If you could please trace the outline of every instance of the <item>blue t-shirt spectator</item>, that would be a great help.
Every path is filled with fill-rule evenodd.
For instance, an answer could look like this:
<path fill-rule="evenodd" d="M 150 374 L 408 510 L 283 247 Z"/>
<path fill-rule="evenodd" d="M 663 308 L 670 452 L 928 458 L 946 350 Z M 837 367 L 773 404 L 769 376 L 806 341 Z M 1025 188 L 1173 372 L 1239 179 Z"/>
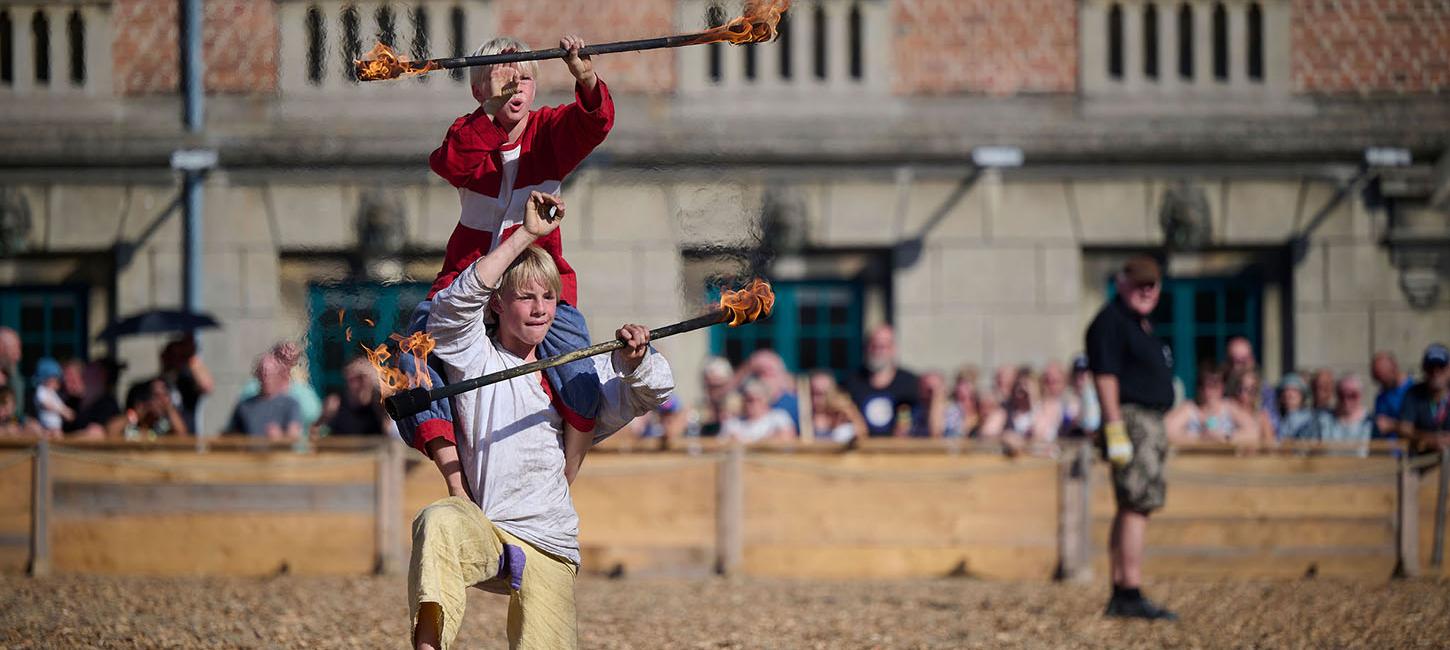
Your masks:
<path fill-rule="evenodd" d="M 1383 417 L 1399 420 L 1406 394 L 1415 383 L 1412 378 L 1406 377 L 1398 387 L 1388 390 L 1382 390 L 1375 399 L 1374 414 L 1375 419 Z M 1381 437 L 1377 432 L 1377 437 Z"/>
<path fill-rule="evenodd" d="M 781 410 L 787 413 L 800 431 L 799 400 L 795 393 L 786 391 L 771 405 L 771 408 Z"/>

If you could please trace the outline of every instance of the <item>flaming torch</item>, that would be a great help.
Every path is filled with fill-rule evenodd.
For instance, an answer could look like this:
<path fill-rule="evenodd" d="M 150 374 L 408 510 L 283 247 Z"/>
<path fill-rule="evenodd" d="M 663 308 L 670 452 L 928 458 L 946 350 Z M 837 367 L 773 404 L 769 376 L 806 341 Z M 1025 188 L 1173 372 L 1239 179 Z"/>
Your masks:
<path fill-rule="evenodd" d="M 623 341 L 613 340 L 486 375 L 432 388 L 421 386 L 399 391 L 384 400 L 385 410 L 396 422 L 423 411 L 434 401 L 451 397 L 485 386 L 585 358 L 618 350 L 624 347 Z M 745 289 L 724 292 L 717 307 L 697 317 L 649 331 L 651 341 L 724 323 L 736 327 L 769 315 L 774 305 L 775 297 L 768 282 L 755 278 Z"/>
<path fill-rule="evenodd" d="M 768 42 L 777 38 L 776 27 L 782 15 L 790 6 L 790 0 L 746 0 L 743 14 L 720 26 L 700 32 L 645 39 L 588 45 L 580 49 L 581 55 L 607 54 L 716 43 L 742 44 Z M 423 61 L 413 61 L 400 57 L 390 48 L 380 43 L 363 59 L 354 61 L 358 80 L 375 81 L 425 73 L 436 70 L 510 63 L 567 57 L 567 51 L 560 48 L 488 55 L 431 59 Z"/>

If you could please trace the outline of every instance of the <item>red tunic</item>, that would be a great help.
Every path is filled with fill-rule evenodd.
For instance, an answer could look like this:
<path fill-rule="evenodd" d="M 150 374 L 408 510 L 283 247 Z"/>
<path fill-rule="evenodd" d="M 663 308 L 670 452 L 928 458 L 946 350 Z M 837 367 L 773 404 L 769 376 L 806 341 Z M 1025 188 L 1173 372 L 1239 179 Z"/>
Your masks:
<path fill-rule="evenodd" d="M 459 190 L 461 206 L 460 220 L 448 242 L 443 266 L 431 288 L 430 295 L 449 285 L 462 270 L 498 245 L 523 223 L 526 202 L 532 190 L 558 195 L 564 177 L 576 168 L 593 149 L 603 142 L 613 125 L 614 107 L 607 87 L 601 79 L 591 92 L 576 84 L 576 102 L 567 105 L 540 108 L 530 112 L 524 131 L 516 143 L 507 144 L 507 135 L 481 108 L 454 121 L 441 145 L 430 156 L 430 168 Z M 577 282 L 573 268 L 563 258 L 560 231 L 556 230 L 536 243 L 551 255 L 560 270 L 563 300 L 577 307 Z M 506 150 L 514 160 L 505 163 Z"/>

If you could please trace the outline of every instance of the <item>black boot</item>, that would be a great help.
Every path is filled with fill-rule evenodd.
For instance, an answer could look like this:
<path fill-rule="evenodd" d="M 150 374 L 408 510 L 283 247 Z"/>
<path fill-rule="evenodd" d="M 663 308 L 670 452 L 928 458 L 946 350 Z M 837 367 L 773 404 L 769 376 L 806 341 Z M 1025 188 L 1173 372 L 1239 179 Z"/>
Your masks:
<path fill-rule="evenodd" d="M 1142 595 L 1140 590 L 1136 588 L 1122 588 L 1114 586 L 1113 594 L 1104 613 L 1107 617 L 1173 621 L 1178 620 L 1178 616 L 1174 613 L 1157 605 Z"/>

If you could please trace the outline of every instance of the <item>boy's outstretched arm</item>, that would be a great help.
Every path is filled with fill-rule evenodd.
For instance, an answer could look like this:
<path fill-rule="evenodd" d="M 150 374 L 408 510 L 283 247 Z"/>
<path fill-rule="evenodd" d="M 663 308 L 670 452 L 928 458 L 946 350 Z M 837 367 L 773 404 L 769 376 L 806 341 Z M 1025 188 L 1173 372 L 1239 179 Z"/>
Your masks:
<path fill-rule="evenodd" d="M 576 102 L 554 109 L 541 109 L 537 115 L 551 135 L 558 167 L 555 171 L 562 176 L 572 172 L 607 136 L 613 126 L 615 109 L 608 87 L 594 72 L 591 57 L 577 55 L 584 42 L 580 37 L 570 35 L 560 40 L 560 47 L 571 53 L 564 60 L 575 80 Z"/>

